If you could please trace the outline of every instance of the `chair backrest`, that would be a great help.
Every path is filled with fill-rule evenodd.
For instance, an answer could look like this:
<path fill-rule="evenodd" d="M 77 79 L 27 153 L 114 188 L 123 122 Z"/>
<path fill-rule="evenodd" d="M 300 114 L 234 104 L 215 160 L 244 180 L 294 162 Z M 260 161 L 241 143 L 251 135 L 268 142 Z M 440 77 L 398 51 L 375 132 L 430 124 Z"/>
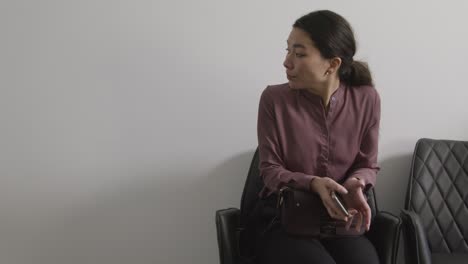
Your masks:
<path fill-rule="evenodd" d="M 259 164 L 259 152 L 257 148 L 252 159 L 248 173 L 245 183 L 241 200 L 241 214 L 240 219 L 241 225 L 245 225 L 247 223 L 249 215 L 250 215 L 254 208 L 258 199 L 259 199 L 258 194 L 260 192 L 264 185 L 262 178 L 260 177 Z M 378 211 L 374 189 L 370 189 L 367 194 L 368 198 L 368 202 L 372 212 L 372 220 Z"/>
<path fill-rule="evenodd" d="M 413 156 L 405 205 L 405 209 L 413 211 L 419 215 L 432 253 L 468 253 L 468 174 L 468 142 L 449 140 L 436 140 L 423 138 L 417 142 Z"/>
<path fill-rule="evenodd" d="M 259 165 L 259 152 L 257 148 L 252 159 L 248 173 L 246 178 L 242 195 L 241 202 L 240 211 L 241 209 L 240 222 L 244 227 L 248 220 L 249 215 L 251 214 L 254 209 L 256 202 L 258 199 L 258 194 L 264 186 L 263 182 L 260 176 Z"/>

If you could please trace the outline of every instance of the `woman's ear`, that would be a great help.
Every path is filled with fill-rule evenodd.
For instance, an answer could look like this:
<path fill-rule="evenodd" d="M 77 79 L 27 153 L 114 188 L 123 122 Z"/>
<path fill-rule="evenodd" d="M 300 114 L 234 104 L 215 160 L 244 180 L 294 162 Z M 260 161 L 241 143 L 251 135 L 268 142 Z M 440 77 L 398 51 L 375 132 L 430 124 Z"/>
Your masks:
<path fill-rule="evenodd" d="M 330 66 L 328 70 L 327 71 L 331 73 L 333 73 L 338 72 L 338 71 L 340 67 L 342 62 L 341 58 L 337 57 L 333 57 L 335 58 L 330 59 Z"/>

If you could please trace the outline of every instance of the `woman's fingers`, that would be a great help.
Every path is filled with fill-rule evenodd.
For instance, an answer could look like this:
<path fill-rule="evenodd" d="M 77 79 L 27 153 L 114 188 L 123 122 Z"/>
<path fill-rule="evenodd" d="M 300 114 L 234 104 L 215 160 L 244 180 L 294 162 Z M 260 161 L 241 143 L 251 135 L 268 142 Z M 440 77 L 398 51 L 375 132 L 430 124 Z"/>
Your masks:
<path fill-rule="evenodd" d="M 341 194 L 347 194 L 348 192 L 348 190 L 343 186 L 334 181 L 335 180 L 330 179 L 328 182 L 328 189 L 329 187 L 330 191 L 334 191 Z"/>
<path fill-rule="evenodd" d="M 348 220 L 348 218 L 334 202 L 331 198 L 327 198 L 329 199 L 323 199 L 323 202 L 330 216 L 335 219 L 346 221 Z"/>
<path fill-rule="evenodd" d="M 353 222 L 354 218 L 354 216 L 359 212 L 355 209 L 349 209 L 348 212 L 350 216 L 349 217 L 347 223 L 346 221 L 345 229 L 348 230 L 351 226 Z"/>
<path fill-rule="evenodd" d="M 360 207 L 360 211 L 362 215 L 362 221 L 364 225 L 364 228 L 368 231 L 370 227 L 371 217 L 371 210 L 362 193 L 360 193 L 360 201 L 361 205 Z"/>
<path fill-rule="evenodd" d="M 354 217 L 355 216 L 351 216 L 348 220 L 345 226 L 345 230 L 349 230 L 350 227 L 353 221 Z"/>
<path fill-rule="evenodd" d="M 360 211 L 357 216 L 358 217 L 356 226 L 356 230 L 359 232 L 360 232 L 363 221 L 363 215 Z"/>
<path fill-rule="evenodd" d="M 371 212 L 370 208 L 366 202 L 365 205 L 365 206 L 363 214 L 364 218 L 364 220 L 366 231 L 369 231 L 370 227 L 371 217 Z"/>

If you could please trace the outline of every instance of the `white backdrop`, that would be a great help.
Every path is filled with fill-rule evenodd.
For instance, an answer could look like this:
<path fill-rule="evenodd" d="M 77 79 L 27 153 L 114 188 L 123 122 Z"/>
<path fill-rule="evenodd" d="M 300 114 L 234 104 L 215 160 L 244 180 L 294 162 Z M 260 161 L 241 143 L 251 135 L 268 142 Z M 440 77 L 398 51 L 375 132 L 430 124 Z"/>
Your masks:
<path fill-rule="evenodd" d="M 368 61 L 382 99 L 382 115 L 379 159 L 382 169 L 378 177 L 377 190 L 381 209 L 397 213 L 403 204 L 411 155 L 417 139 L 423 137 L 468 140 L 467 75 L 468 1 L 277 1 L 113 1 L 105 0 L 63 1 L 37 1 L 1 0 L 0 8 L 0 262 L 15 264 L 113 263 L 218 263 L 214 216 L 215 210 L 233 206 L 238 207 L 247 169 L 256 144 L 256 119 L 259 96 L 266 85 L 286 82 L 283 65 L 287 36 L 295 19 L 312 10 L 331 9 L 345 16 L 355 29 L 359 51 L 355 58 Z"/>

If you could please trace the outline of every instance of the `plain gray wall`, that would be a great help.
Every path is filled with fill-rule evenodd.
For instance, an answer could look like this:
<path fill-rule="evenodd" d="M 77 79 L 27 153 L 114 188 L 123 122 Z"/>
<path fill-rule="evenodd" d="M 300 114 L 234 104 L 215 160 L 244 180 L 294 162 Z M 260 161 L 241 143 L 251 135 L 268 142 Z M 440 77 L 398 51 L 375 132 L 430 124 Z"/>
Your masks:
<path fill-rule="evenodd" d="M 214 215 L 216 209 L 238 207 L 247 169 L 256 144 L 256 123 L 258 100 L 266 85 L 286 82 L 282 64 L 289 32 L 295 19 L 312 10 L 331 9 L 345 16 L 354 27 L 358 43 L 357 59 L 369 61 L 382 102 L 382 115 L 379 159 L 382 169 L 376 186 L 381 209 L 397 213 L 403 204 L 411 155 L 417 139 L 423 137 L 468 140 L 468 87 L 465 80 L 468 74 L 466 1 L 244 1 L 111 1 L 107 0 L 55 1 L 1 0 L 0 9 L 0 262 L 14 264 L 98 263 L 103 264 L 144 263 L 218 263 Z"/>

